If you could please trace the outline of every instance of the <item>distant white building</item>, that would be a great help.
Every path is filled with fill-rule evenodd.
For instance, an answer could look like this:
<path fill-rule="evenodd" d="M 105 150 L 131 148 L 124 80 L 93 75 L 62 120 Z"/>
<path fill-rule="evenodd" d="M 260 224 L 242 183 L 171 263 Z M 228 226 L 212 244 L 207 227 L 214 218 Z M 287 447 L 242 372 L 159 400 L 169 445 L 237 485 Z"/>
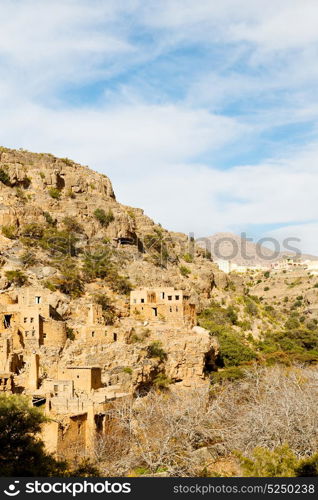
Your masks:
<path fill-rule="evenodd" d="M 260 265 L 250 265 L 252 266 L 240 265 L 238 264 L 229 260 L 220 259 L 216 259 L 215 262 L 219 268 L 219 269 L 228 274 L 228 273 L 232 272 L 243 273 L 253 271 L 260 271 L 264 270 L 264 271 L 268 270 L 268 267 Z"/>
<path fill-rule="evenodd" d="M 317 275 L 318 273 L 318 260 L 313 261 L 307 260 L 306 262 L 305 260 L 307 270 L 311 272 L 312 274 Z"/>

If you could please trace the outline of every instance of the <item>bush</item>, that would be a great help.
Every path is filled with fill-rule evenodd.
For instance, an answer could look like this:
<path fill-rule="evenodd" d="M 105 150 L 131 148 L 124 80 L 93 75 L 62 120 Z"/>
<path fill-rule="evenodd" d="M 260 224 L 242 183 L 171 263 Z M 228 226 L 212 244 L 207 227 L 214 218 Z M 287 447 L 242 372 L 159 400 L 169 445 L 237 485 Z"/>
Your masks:
<path fill-rule="evenodd" d="M 113 324 L 116 316 L 116 312 L 114 307 L 112 303 L 108 297 L 105 294 L 99 293 L 94 296 L 94 302 L 102 307 L 103 315 L 105 322 L 105 323 L 110 325 Z"/>
<path fill-rule="evenodd" d="M 284 445 L 271 450 L 260 447 L 254 449 L 251 458 L 243 456 L 241 453 L 236 453 L 241 463 L 241 465 L 245 477 L 293 477 L 295 474 L 295 470 L 297 466 L 297 458 L 288 445 Z"/>
<path fill-rule="evenodd" d="M 0 182 L 7 186 L 11 187 L 11 182 L 9 174 L 4 170 L 5 169 L 0 168 Z"/>
<path fill-rule="evenodd" d="M 147 347 L 148 355 L 151 358 L 159 358 L 160 360 L 161 361 L 165 361 L 163 360 L 167 359 L 167 355 L 162 347 L 162 343 L 159 341 L 154 341 Z"/>
<path fill-rule="evenodd" d="M 61 161 L 68 166 L 72 166 L 73 165 L 73 161 L 66 157 L 65 158 L 61 158 L 60 161 Z"/>
<path fill-rule="evenodd" d="M 191 274 L 191 270 L 185 266 L 180 266 L 179 269 L 182 276 L 187 277 Z"/>
<path fill-rule="evenodd" d="M 237 324 L 238 318 L 237 312 L 235 310 L 233 306 L 229 306 L 227 309 L 227 316 L 232 324 L 235 325 Z"/>
<path fill-rule="evenodd" d="M 232 382 L 244 378 L 245 374 L 244 370 L 238 367 L 234 366 L 235 367 L 230 367 L 217 372 L 214 372 L 210 374 L 210 379 L 212 384 L 218 383 L 222 383 L 226 381 L 230 381 Z"/>
<path fill-rule="evenodd" d="M 48 192 L 51 197 L 52 198 L 58 200 L 61 198 L 61 191 L 57 188 L 50 188 Z"/>
<path fill-rule="evenodd" d="M 58 231 L 55 227 L 45 228 L 42 237 L 39 241 L 39 245 L 45 250 L 48 250 L 52 256 L 60 257 L 69 255 L 70 257 L 76 256 L 77 252 L 75 244 L 77 240 L 74 234 L 67 231 Z"/>
<path fill-rule="evenodd" d="M 67 338 L 71 340 L 72 341 L 76 340 L 75 339 L 74 329 L 70 327 L 66 326 L 66 332 Z"/>
<path fill-rule="evenodd" d="M 244 344 L 237 334 L 235 334 L 229 331 L 224 331 L 217 334 L 220 346 L 220 353 L 217 362 L 219 366 L 229 367 L 232 366 L 238 366 L 245 363 L 249 362 L 257 358 L 256 354 L 251 348 Z"/>
<path fill-rule="evenodd" d="M 244 298 L 245 304 L 245 309 L 244 307 L 246 314 L 256 317 L 258 316 L 258 308 L 254 300 L 251 299 L 253 298 L 247 297 Z"/>
<path fill-rule="evenodd" d="M 53 219 L 49 212 L 43 212 L 43 215 L 47 223 L 48 224 L 52 226 L 55 226 L 57 221 Z"/>
<path fill-rule="evenodd" d="M 1 231 L 3 235 L 7 238 L 12 239 L 12 240 L 17 238 L 18 234 L 17 229 L 14 225 L 4 225 L 6 226 L 2 226 Z"/>
<path fill-rule="evenodd" d="M 80 273 L 74 265 L 74 263 L 69 261 L 64 263 L 61 269 L 61 273 L 60 277 L 54 279 L 54 283 L 61 292 L 72 297 L 72 298 L 76 298 L 81 296 L 84 290 L 84 284 L 81 277 Z"/>
<path fill-rule="evenodd" d="M 57 289 L 57 285 L 52 282 L 48 280 L 47 280 L 43 282 L 43 286 L 48 289 L 52 292 L 55 292 Z"/>
<path fill-rule="evenodd" d="M 264 286 L 264 291 L 269 291 L 270 289 L 267 285 L 265 288 Z"/>
<path fill-rule="evenodd" d="M 126 276 L 119 275 L 117 271 L 113 269 L 109 274 L 107 278 L 107 282 L 111 289 L 116 292 L 123 295 L 127 295 L 132 290 L 132 286 L 129 280 Z"/>
<path fill-rule="evenodd" d="M 16 285 L 17 286 L 22 286 L 28 282 L 28 280 L 26 276 L 22 271 L 18 270 L 11 270 L 5 272 L 5 275 L 9 282 Z"/>
<path fill-rule="evenodd" d="M 104 209 L 98 208 L 94 211 L 94 214 L 95 218 L 99 221 L 102 226 L 107 227 L 113 220 L 114 222 L 114 216 L 112 211 L 110 210 L 106 213 Z"/>
<path fill-rule="evenodd" d="M 27 198 L 25 194 L 22 190 L 21 188 L 16 188 L 16 196 L 20 201 L 25 202 L 26 202 Z"/>
<path fill-rule="evenodd" d="M 35 265 L 37 262 L 37 260 L 34 253 L 30 251 L 26 250 L 21 256 L 20 259 L 25 267 L 29 267 Z"/>
<path fill-rule="evenodd" d="M 152 263 L 159 267 L 166 267 L 169 257 L 169 253 L 167 245 L 164 234 L 160 228 L 155 228 L 154 233 L 145 234 L 143 242 L 144 247 L 148 254 L 150 254 Z"/>
<path fill-rule="evenodd" d="M 223 307 L 216 302 L 211 300 L 210 306 L 201 313 L 199 317 L 199 324 L 208 330 L 212 333 L 216 333 L 223 330 L 223 325 L 230 325 L 237 324 L 238 316 L 235 308 L 232 306 L 226 307 L 228 308 Z"/>
<path fill-rule="evenodd" d="M 192 263 L 193 261 L 194 260 L 192 255 L 188 253 L 186 254 L 184 254 L 183 257 L 182 257 L 184 261 L 188 263 Z"/>
<path fill-rule="evenodd" d="M 302 301 L 298 300 L 296 300 L 293 304 L 291 308 L 291 309 L 295 309 L 301 307 L 302 305 Z"/>
<path fill-rule="evenodd" d="M 299 320 L 295 317 L 290 317 L 286 322 L 284 326 L 286 328 L 284 329 L 291 330 L 297 328 L 300 326 Z"/>
<path fill-rule="evenodd" d="M 67 216 L 62 221 L 66 231 L 77 233 L 81 233 L 83 232 L 83 228 L 77 221 L 74 217 L 68 216 Z"/>
<path fill-rule="evenodd" d="M 44 228 L 40 225 L 36 223 L 31 223 L 24 226 L 21 231 L 21 236 L 29 238 L 35 240 L 40 240 L 43 236 L 44 232 Z"/>
<path fill-rule="evenodd" d="M 123 372 L 128 374 L 131 375 L 132 375 L 133 371 L 132 368 L 128 367 L 124 367 L 123 370 Z"/>
<path fill-rule="evenodd" d="M 113 255 L 111 249 L 106 246 L 102 246 L 95 248 L 93 252 L 86 252 L 84 257 L 83 264 L 83 275 L 86 281 L 91 281 L 97 278 L 105 279 L 110 273 L 113 269 L 114 265 L 111 259 Z"/>
<path fill-rule="evenodd" d="M 154 386 L 159 389 L 167 389 L 170 384 L 171 384 L 171 380 L 163 373 L 159 373 L 154 379 L 153 382 Z"/>
<path fill-rule="evenodd" d="M 263 274 L 265 278 L 269 278 L 270 276 L 270 271 L 265 271 L 267 272 L 263 272 L 265 273 Z"/>

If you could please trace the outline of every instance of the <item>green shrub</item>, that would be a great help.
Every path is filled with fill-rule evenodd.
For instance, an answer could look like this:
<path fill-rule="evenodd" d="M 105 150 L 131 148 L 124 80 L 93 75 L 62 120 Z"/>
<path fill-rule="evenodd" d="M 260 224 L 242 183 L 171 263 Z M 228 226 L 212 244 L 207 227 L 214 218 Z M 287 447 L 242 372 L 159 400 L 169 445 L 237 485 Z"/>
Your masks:
<path fill-rule="evenodd" d="M 95 218 L 99 221 L 102 226 L 107 227 L 108 227 L 109 224 L 115 220 L 113 219 L 115 219 L 112 211 L 110 210 L 106 213 L 104 209 L 98 208 L 94 211 L 94 214 Z"/>
<path fill-rule="evenodd" d="M 114 263 L 112 262 L 113 252 L 109 247 L 105 246 L 99 246 L 94 249 L 94 251 L 86 252 L 84 257 L 83 264 L 83 276 L 86 281 L 92 281 L 98 278 L 104 279 L 109 276 L 114 267 Z"/>
<path fill-rule="evenodd" d="M 9 282 L 16 285 L 17 286 L 22 286 L 28 282 L 28 280 L 26 276 L 22 271 L 18 270 L 11 270 L 5 272 L 5 275 Z"/>
<path fill-rule="evenodd" d="M 44 229 L 42 238 L 38 240 L 39 245 L 45 250 L 48 250 L 52 256 L 59 258 L 61 255 L 66 256 L 76 256 L 77 252 L 76 245 L 77 239 L 74 234 L 67 231 L 59 231 L 54 227 L 50 227 Z"/>
<path fill-rule="evenodd" d="M 16 196 L 20 201 L 25 202 L 26 202 L 27 198 L 25 194 L 21 188 L 16 188 Z"/>
<path fill-rule="evenodd" d="M 264 289 L 264 291 L 268 291 L 271 289 L 267 286 L 265 286 Z"/>
<path fill-rule="evenodd" d="M 236 366 L 226 368 L 216 372 L 211 373 L 210 376 L 210 380 L 212 384 L 218 383 L 222 383 L 226 381 L 230 381 L 232 382 L 236 380 L 239 380 L 245 377 L 245 371 L 240 368 Z"/>
<path fill-rule="evenodd" d="M 202 311 L 202 312 L 199 316 L 199 324 L 205 328 L 213 333 L 217 333 L 218 331 L 222 330 L 223 325 L 230 325 L 237 324 L 238 317 L 236 310 L 233 306 L 226 307 L 228 308 L 223 307 L 215 301 L 211 301 L 211 302 L 208 308 Z"/>
<path fill-rule="evenodd" d="M 182 276 L 187 277 L 191 274 L 191 270 L 185 266 L 180 266 L 179 269 Z"/>
<path fill-rule="evenodd" d="M 293 304 L 291 308 L 291 309 L 295 309 L 301 307 L 302 305 L 302 301 L 298 300 L 296 300 Z"/>
<path fill-rule="evenodd" d="M 47 280 L 43 282 L 43 286 L 48 289 L 52 292 L 55 292 L 57 289 L 57 285 L 56 285 L 52 282 L 48 280 Z"/>
<path fill-rule="evenodd" d="M 163 231 L 159 228 L 155 228 L 153 232 L 145 235 L 144 237 L 143 244 L 144 248 L 151 257 L 151 261 L 158 267 L 166 267 L 169 257 L 169 252 L 166 240 Z"/>
<path fill-rule="evenodd" d="M 61 273 L 59 277 L 54 279 L 54 283 L 61 292 L 74 298 L 80 297 L 84 291 L 84 284 L 80 274 L 76 267 L 72 261 L 66 261 L 60 269 Z"/>
<path fill-rule="evenodd" d="M 127 295 L 132 290 L 132 286 L 128 278 L 128 277 L 117 274 L 119 273 L 115 270 L 111 270 L 113 271 L 108 275 L 107 280 L 108 285 L 110 286 L 112 290 L 118 293 L 123 295 Z"/>
<path fill-rule="evenodd" d="M 52 188 L 54 187 L 50 188 L 48 192 L 50 196 L 54 199 L 59 200 L 61 197 L 61 191 L 57 188 Z"/>
<path fill-rule="evenodd" d="M 72 341 L 76 340 L 75 339 L 74 329 L 68 326 L 66 326 L 66 332 L 67 338 L 71 340 Z"/>
<path fill-rule="evenodd" d="M 162 347 L 162 343 L 159 341 L 154 341 L 147 347 L 148 355 L 151 358 L 158 358 L 162 361 L 166 360 L 167 359 L 167 355 Z"/>
<path fill-rule="evenodd" d="M 229 306 L 227 309 L 227 316 L 232 324 L 235 325 L 237 324 L 238 320 L 238 316 L 236 311 L 233 306 Z"/>
<path fill-rule="evenodd" d="M 113 324 L 116 316 L 116 312 L 114 307 L 111 301 L 106 295 L 102 293 L 99 293 L 95 295 L 93 299 L 95 303 L 100 305 L 102 308 L 103 315 L 105 322 L 105 323 L 110 325 Z"/>
<path fill-rule="evenodd" d="M 244 309 L 246 313 L 247 314 L 251 316 L 257 317 L 258 315 L 258 308 L 254 300 L 250 297 L 244 297 L 245 304 L 245 308 Z"/>
<path fill-rule="evenodd" d="M 11 182 L 9 174 L 4 170 L 5 169 L 0 168 L 0 182 L 7 186 L 11 186 Z"/>
<path fill-rule="evenodd" d="M 33 240 L 40 240 L 43 236 L 44 232 L 44 228 L 39 224 L 35 223 L 31 223 L 22 227 L 21 231 L 21 235 L 24 237 L 29 238 Z"/>
<path fill-rule="evenodd" d="M 48 224 L 52 226 L 55 226 L 57 222 L 58 221 L 54 220 L 49 212 L 43 212 L 43 215 L 47 223 Z"/>
<path fill-rule="evenodd" d="M 193 255 L 192 255 L 188 253 L 186 254 L 184 254 L 182 258 L 183 258 L 184 261 L 188 263 L 192 263 L 194 259 L 193 260 Z"/>
<path fill-rule="evenodd" d="M 123 370 L 123 372 L 128 374 L 131 375 L 132 375 L 133 371 L 131 367 L 124 367 Z"/>
<path fill-rule="evenodd" d="M 295 470 L 298 464 L 298 461 L 295 455 L 288 445 L 283 445 L 271 450 L 266 448 L 258 447 L 253 450 L 252 457 L 246 457 L 238 452 L 236 454 L 240 461 L 244 476 L 247 477 L 293 477 L 295 474 Z"/>
<path fill-rule="evenodd" d="M 217 362 L 219 366 L 229 367 L 234 366 L 238 366 L 245 363 L 249 362 L 257 358 L 257 354 L 240 339 L 238 335 L 233 333 L 229 331 L 224 331 L 217 334 L 220 346 L 220 353 Z"/>
<path fill-rule="evenodd" d="M 62 222 L 66 230 L 67 231 L 77 233 L 82 233 L 83 231 L 83 227 L 79 224 L 75 218 L 76 217 L 66 216 L 63 220 Z"/>
<path fill-rule="evenodd" d="M 167 389 L 170 384 L 171 384 L 171 380 L 167 377 L 165 373 L 160 373 L 154 378 L 153 382 L 154 386 L 159 389 Z"/>
<path fill-rule="evenodd" d="M 69 190 L 68 188 L 68 192 L 67 190 L 66 196 L 72 199 L 75 199 L 76 197 L 75 193 L 73 192 L 71 188 Z"/>
<path fill-rule="evenodd" d="M 35 254 L 31 251 L 27 250 L 21 255 L 20 259 L 25 267 L 29 267 L 34 265 L 38 262 L 37 261 Z"/>
<path fill-rule="evenodd" d="M 18 234 L 17 228 L 13 225 L 4 225 L 3 227 L 2 225 L 1 231 L 4 236 L 12 240 L 17 238 Z"/>
<path fill-rule="evenodd" d="M 265 278 L 269 278 L 270 276 L 270 271 L 265 271 L 267 272 L 263 272 L 265 273 L 263 274 Z"/>
<path fill-rule="evenodd" d="M 65 158 L 61 158 L 60 161 L 61 161 L 67 165 L 67 166 L 71 166 L 73 165 L 73 161 L 66 157 Z"/>

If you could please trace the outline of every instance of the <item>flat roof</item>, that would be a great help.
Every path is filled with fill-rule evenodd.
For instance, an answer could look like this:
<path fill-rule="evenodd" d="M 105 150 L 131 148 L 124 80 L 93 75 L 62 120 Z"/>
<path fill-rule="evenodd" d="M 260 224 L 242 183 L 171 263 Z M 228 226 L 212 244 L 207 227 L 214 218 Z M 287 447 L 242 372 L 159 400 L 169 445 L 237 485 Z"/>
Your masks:
<path fill-rule="evenodd" d="M 68 366 L 65 368 L 70 369 L 101 369 L 101 367 L 99 366 Z"/>

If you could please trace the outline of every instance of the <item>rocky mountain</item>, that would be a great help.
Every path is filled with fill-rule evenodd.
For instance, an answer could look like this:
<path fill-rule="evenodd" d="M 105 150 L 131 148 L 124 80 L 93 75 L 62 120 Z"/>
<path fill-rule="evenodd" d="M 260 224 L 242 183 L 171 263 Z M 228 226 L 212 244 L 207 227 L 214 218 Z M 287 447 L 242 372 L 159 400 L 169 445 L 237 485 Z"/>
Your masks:
<path fill-rule="evenodd" d="M 200 238 L 197 242 L 201 247 L 207 249 L 211 254 L 214 259 L 221 259 L 230 260 L 235 263 L 241 265 L 259 265 L 268 266 L 271 264 L 280 260 L 286 256 L 298 258 L 299 256 L 295 253 L 288 251 L 283 251 L 277 252 L 261 244 L 255 243 L 236 234 L 228 232 L 219 232 L 205 238 Z M 304 259 L 315 260 L 318 258 L 304 253 L 301 257 Z"/>
<path fill-rule="evenodd" d="M 49 293 L 51 306 L 67 325 L 70 339 L 61 354 L 47 350 L 40 355 L 46 360 L 40 368 L 41 372 L 55 377 L 57 355 L 63 365 L 79 361 L 83 364 L 97 363 L 102 366 L 104 379 L 117 384 L 123 389 L 130 390 L 148 382 L 162 369 L 171 380 L 185 381 L 191 379 L 195 372 L 202 375 L 207 354 L 218 347 L 203 331 L 200 338 L 188 329 L 161 325 L 160 329 L 148 324 L 146 336 L 144 323 L 129 318 L 129 291 L 143 287 L 171 287 L 185 292 L 199 311 L 208 304 L 212 293 L 222 293 L 228 279 L 185 234 L 168 232 L 145 215 L 142 209 L 125 206 L 117 202 L 110 179 L 66 158 L 57 158 L 49 154 L 39 154 L 26 151 L 0 148 L 0 256 L 1 260 L 0 293 L 14 297 L 16 292 L 23 287 L 43 288 Z M 111 335 L 113 331 L 125 344 L 125 348 L 116 343 L 102 347 L 100 353 L 83 339 L 81 332 L 86 324 L 89 307 L 97 302 L 103 306 L 104 323 Z M 147 358 L 147 344 L 160 340 L 169 356 L 163 369 L 161 361 Z M 126 366 L 131 367 L 133 375 L 129 377 L 122 369 Z"/>

